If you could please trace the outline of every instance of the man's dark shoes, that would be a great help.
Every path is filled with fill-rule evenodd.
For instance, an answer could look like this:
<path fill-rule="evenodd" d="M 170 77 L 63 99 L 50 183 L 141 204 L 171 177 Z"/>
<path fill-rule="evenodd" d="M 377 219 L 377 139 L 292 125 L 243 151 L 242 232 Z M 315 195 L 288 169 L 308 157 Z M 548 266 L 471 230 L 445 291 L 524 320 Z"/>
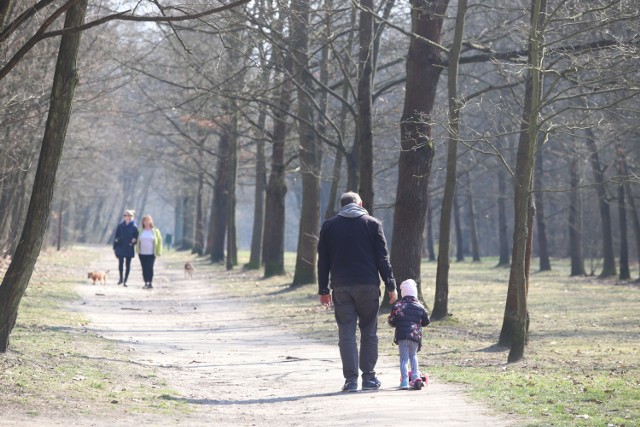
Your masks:
<path fill-rule="evenodd" d="M 357 381 L 353 381 L 347 380 L 343 386 L 341 391 L 344 392 L 357 392 L 358 390 L 358 385 Z"/>
<path fill-rule="evenodd" d="M 374 377 L 374 378 L 362 381 L 362 389 L 365 390 L 377 390 L 381 387 L 381 383 L 378 379 Z"/>

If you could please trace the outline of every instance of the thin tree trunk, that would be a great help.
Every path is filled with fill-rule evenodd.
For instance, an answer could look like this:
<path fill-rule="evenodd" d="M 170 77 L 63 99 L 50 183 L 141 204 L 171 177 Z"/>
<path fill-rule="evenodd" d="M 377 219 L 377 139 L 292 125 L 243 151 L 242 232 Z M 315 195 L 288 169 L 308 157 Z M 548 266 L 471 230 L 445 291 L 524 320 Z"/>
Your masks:
<path fill-rule="evenodd" d="M 227 160 L 228 174 L 226 193 L 227 195 L 227 213 L 226 217 L 227 233 L 226 270 L 230 270 L 238 264 L 237 252 L 236 229 L 236 197 L 237 175 L 238 161 L 237 157 L 238 147 L 238 115 L 236 102 L 231 99 L 229 109 L 232 113 L 229 134 L 229 140 Z M 236 52 L 232 49 L 232 55 Z M 232 62 L 237 63 L 237 61 Z"/>
<path fill-rule="evenodd" d="M 594 133 L 591 129 L 587 129 L 585 141 L 590 151 L 590 161 L 594 175 L 594 179 L 599 206 L 602 230 L 603 269 L 599 276 L 601 278 L 611 277 L 616 275 L 616 271 L 613 244 L 611 216 L 609 203 L 605 181 L 604 172 L 599 157 Z"/>
<path fill-rule="evenodd" d="M 262 240 L 264 229 L 265 205 L 266 179 L 266 169 L 265 142 L 264 135 L 261 133 L 257 135 L 256 142 L 255 188 L 254 195 L 254 209 L 250 258 L 249 262 L 245 267 L 249 269 L 259 269 L 262 264 Z M 261 108 L 258 120 L 258 129 L 265 129 L 266 119 L 266 110 Z"/>
<path fill-rule="evenodd" d="M 619 217 L 620 239 L 620 255 L 619 259 L 620 265 L 620 269 L 619 280 L 628 280 L 631 278 L 629 266 L 628 239 L 628 230 L 625 195 L 625 187 L 622 183 L 618 185 L 618 209 Z M 618 173 L 619 176 L 623 177 L 627 175 L 627 171 L 625 153 L 624 147 L 619 144 L 616 148 L 617 153 Z"/>
<path fill-rule="evenodd" d="M 503 267 L 510 266 L 510 261 L 508 237 L 506 209 L 506 194 L 507 188 L 505 174 L 504 170 L 501 167 L 498 172 L 498 199 L 497 203 L 498 209 L 498 228 L 499 250 L 499 261 L 497 267 Z"/>
<path fill-rule="evenodd" d="M 358 192 L 363 202 L 363 206 L 369 213 L 373 214 L 374 199 L 373 182 L 373 144 L 372 121 L 372 103 L 373 53 L 373 0 L 360 0 L 360 19 L 358 31 L 359 37 L 359 50 L 357 96 L 358 114 L 356 124 L 356 136 L 359 149 L 359 179 Z"/>
<path fill-rule="evenodd" d="M 580 190 L 578 188 L 580 180 L 579 177 L 579 161 L 576 156 L 572 156 L 569 161 L 570 186 L 573 190 L 570 194 L 568 228 L 569 226 L 569 250 L 571 262 L 571 276 L 585 276 L 582 231 L 582 199 Z"/>
<path fill-rule="evenodd" d="M 309 67 L 308 46 L 309 36 L 308 32 L 310 12 L 308 0 L 293 0 L 292 5 L 292 44 L 295 61 L 295 78 L 297 82 L 298 116 L 301 120 L 298 126 L 300 137 L 299 159 L 301 164 L 302 186 L 301 218 L 299 230 L 295 269 L 292 286 L 316 283 L 316 272 L 317 244 L 320 218 L 319 193 L 319 176 L 321 161 L 321 154 L 316 141 L 316 135 L 313 128 L 314 118 L 312 102 L 309 97 L 314 91 Z"/>
<path fill-rule="evenodd" d="M 536 219 L 538 243 L 539 267 L 541 271 L 550 271 L 551 267 L 548 249 L 546 230 L 546 225 L 544 205 L 544 193 L 541 191 L 543 187 L 544 168 L 543 167 L 543 150 L 539 148 L 536 158 L 535 190 L 539 190 L 535 192 L 535 203 L 537 212 Z"/>
<path fill-rule="evenodd" d="M 449 257 L 451 233 L 451 216 L 455 203 L 455 191 L 457 175 L 457 157 L 458 135 L 460 116 L 460 104 L 458 98 L 458 70 L 464 27 L 464 21 L 467 4 L 466 0 L 460 0 L 458 6 L 454 42 L 449 53 L 448 84 L 448 124 L 449 128 L 446 177 L 440 217 L 440 223 L 435 298 L 432 319 L 437 320 L 445 318 L 448 314 L 448 283 L 450 263 Z M 460 245 L 461 239 L 459 233 L 459 219 L 457 215 L 457 206 L 455 206 L 456 235 L 458 246 L 458 261 L 461 249 Z"/>
<path fill-rule="evenodd" d="M 204 253 L 205 240 L 204 235 L 204 201 L 203 203 L 204 196 L 204 175 L 201 171 L 198 175 L 198 180 L 196 197 L 195 228 L 195 234 L 194 245 L 191 252 L 201 257 Z"/>
<path fill-rule="evenodd" d="M 57 221 L 56 251 L 60 251 L 62 246 L 63 233 L 64 217 L 64 195 L 60 199 Z"/>
<path fill-rule="evenodd" d="M 546 0 L 532 0 L 531 9 L 531 19 L 529 39 L 528 73 L 526 83 L 524 106 L 517 155 L 515 177 L 513 249 L 508 291 L 502 330 L 500 336 L 500 344 L 510 343 L 508 362 L 516 362 L 523 357 L 528 335 L 528 318 L 527 301 L 528 279 L 531 251 L 533 219 L 533 208 L 532 191 L 535 157 L 535 150 L 538 133 L 538 118 L 543 76 L 542 71 L 544 59 L 543 42 L 543 31 L 546 14 Z"/>
<path fill-rule="evenodd" d="M 410 278 L 421 284 L 421 240 L 429 204 L 428 192 L 431 167 L 435 151 L 430 117 L 434 107 L 436 91 L 442 67 L 435 63 L 441 52 L 432 45 L 420 41 L 418 37 L 413 37 L 410 42 L 406 65 L 406 78 L 404 106 L 400 124 L 400 137 L 401 149 L 398 166 L 398 180 L 393 223 L 391 259 L 395 277 L 398 283 Z M 415 35 L 440 44 L 442 25 L 449 0 L 411 0 L 411 27 Z M 421 286 L 418 295 L 422 297 Z"/>
<path fill-rule="evenodd" d="M 229 199 L 227 194 L 229 174 L 228 156 L 229 152 L 230 137 L 227 130 L 223 128 L 218 145 L 218 159 L 214 187 L 213 206 L 210 223 L 212 240 L 210 259 L 212 263 L 222 263 L 225 259 L 225 240 L 227 227 L 228 201 Z"/>
<path fill-rule="evenodd" d="M 638 265 L 640 270 L 640 220 L 637 207 L 631 187 L 630 182 L 625 182 L 625 186 L 627 198 L 628 199 L 634 232 L 636 244 L 636 249 L 638 260 Z"/>
<path fill-rule="evenodd" d="M 427 221 L 426 230 L 426 242 L 427 256 L 429 261 L 436 261 L 433 232 L 433 216 L 432 212 L 433 208 L 431 204 L 428 209 Z"/>
<path fill-rule="evenodd" d="M 5 353 L 8 348 L 10 335 L 15 325 L 20 301 L 26 290 L 42 245 L 49 217 L 57 170 L 62 153 L 78 78 L 76 67 L 76 60 L 82 32 L 64 34 L 61 39 L 51 95 L 50 106 L 32 192 L 24 226 L 13 260 L 5 274 L 0 289 L 0 352 Z M 66 13 L 64 27 L 69 28 L 81 25 L 87 8 L 87 0 L 79 0 L 72 5 Z"/>
<path fill-rule="evenodd" d="M 278 105 L 273 111 L 273 139 L 271 159 L 271 169 L 266 192 L 265 215 L 265 229 L 263 241 L 264 278 L 285 274 L 284 257 L 285 211 L 285 197 L 287 190 L 285 178 L 285 144 L 287 132 L 287 111 L 289 110 L 292 87 L 289 77 L 292 73 L 292 61 L 290 57 L 285 57 L 283 67 L 284 73 Z"/>
<path fill-rule="evenodd" d="M 471 244 L 471 249 L 473 262 L 481 262 L 480 254 L 477 230 L 476 220 L 476 216 L 473 196 L 471 175 L 470 172 L 467 176 L 467 201 L 469 209 L 470 238 Z"/>
<path fill-rule="evenodd" d="M 454 193 L 453 207 L 454 219 L 454 227 L 456 239 L 456 261 L 460 262 L 464 261 L 464 242 L 462 230 L 461 225 L 458 198 Z"/>

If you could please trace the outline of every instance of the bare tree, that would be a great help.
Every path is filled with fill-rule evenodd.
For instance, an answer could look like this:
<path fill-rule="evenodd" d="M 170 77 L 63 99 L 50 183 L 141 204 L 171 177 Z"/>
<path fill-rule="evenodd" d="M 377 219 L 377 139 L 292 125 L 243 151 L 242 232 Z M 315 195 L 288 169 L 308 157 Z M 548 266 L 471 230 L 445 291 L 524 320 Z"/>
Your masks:
<path fill-rule="evenodd" d="M 22 234 L 16 249 L 16 255 L 9 267 L 0 286 L 0 352 L 6 352 L 9 345 L 9 338 L 15 324 L 20 302 L 27 287 L 44 238 L 49 216 L 57 169 L 62 153 L 75 90 L 78 80 L 76 61 L 81 36 L 80 32 L 62 35 L 51 95 L 51 102 L 31 198 Z M 66 13 L 64 28 L 72 28 L 82 24 L 87 8 L 87 0 L 78 0 Z"/>

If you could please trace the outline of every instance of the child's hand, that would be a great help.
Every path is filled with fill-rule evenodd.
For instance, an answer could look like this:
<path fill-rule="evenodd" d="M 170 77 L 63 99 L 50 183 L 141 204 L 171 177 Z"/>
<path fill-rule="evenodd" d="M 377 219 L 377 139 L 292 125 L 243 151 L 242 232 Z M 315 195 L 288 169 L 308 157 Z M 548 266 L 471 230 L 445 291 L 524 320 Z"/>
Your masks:
<path fill-rule="evenodd" d="M 394 304 L 397 300 L 398 299 L 398 295 L 397 290 L 395 290 L 391 292 L 388 292 L 389 296 L 389 302 L 390 304 Z"/>
<path fill-rule="evenodd" d="M 332 303 L 332 299 L 331 294 L 326 294 L 328 295 L 320 295 L 320 304 L 326 307 L 330 307 Z"/>

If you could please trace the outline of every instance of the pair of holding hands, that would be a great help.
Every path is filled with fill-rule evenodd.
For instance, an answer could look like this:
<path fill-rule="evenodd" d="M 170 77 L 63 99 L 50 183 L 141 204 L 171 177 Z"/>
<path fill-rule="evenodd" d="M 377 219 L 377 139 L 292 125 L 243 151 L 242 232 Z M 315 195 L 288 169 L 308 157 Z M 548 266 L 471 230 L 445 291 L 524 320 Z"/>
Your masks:
<path fill-rule="evenodd" d="M 320 304 L 326 307 L 330 307 L 332 304 L 332 297 L 330 292 L 329 294 L 325 295 L 320 295 Z M 395 291 L 388 292 L 389 296 L 389 302 L 390 304 L 394 304 L 397 300 L 398 299 L 398 295 L 397 290 L 393 290 Z"/>

